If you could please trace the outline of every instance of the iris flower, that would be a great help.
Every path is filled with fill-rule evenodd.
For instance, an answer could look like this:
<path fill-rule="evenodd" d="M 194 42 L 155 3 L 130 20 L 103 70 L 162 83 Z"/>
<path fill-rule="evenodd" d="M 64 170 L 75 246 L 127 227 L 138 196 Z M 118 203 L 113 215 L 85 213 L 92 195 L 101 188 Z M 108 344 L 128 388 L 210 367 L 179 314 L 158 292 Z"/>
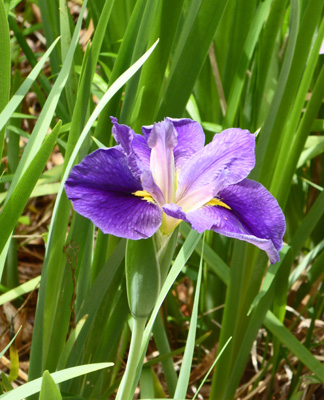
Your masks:
<path fill-rule="evenodd" d="M 266 252 L 271 262 L 279 261 L 279 255 L 285 230 L 285 221 L 282 211 L 274 197 L 259 183 L 246 178 L 255 165 L 255 136 L 248 131 L 236 128 L 228 129 L 214 136 L 213 141 L 204 146 L 205 136 L 200 124 L 189 119 L 178 119 L 168 118 L 151 126 L 142 126 L 142 135 L 136 134 L 130 127 L 118 123 L 117 119 L 112 117 L 112 133 L 117 143 L 115 147 L 97 150 L 85 157 L 81 163 L 73 167 L 65 186 L 67 195 L 78 213 L 88 218 L 105 233 L 134 240 L 151 237 L 157 230 L 168 236 L 181 221 L 185 221 L 200 233 L 206 230 L 211 230 L 226 236 L 246 241 L 253 244 Z"/>

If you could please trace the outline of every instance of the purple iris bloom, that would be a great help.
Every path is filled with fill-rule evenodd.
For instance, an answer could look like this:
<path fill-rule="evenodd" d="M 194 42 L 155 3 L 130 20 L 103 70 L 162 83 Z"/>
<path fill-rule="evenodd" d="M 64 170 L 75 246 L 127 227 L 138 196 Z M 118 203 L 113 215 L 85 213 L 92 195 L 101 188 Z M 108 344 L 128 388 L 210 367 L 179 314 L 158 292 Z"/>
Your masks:
<path fill-rule="evenodd" d="M 261 184 L 246 178 L 255 165 L 255 136 L 248 131 L 235 128 L 229 129 L 215 135 L 212 142 L 204 146 L 205 136 L 201 126 L 196 122 L 189 119 L 176 119 L 168 118 L 151 126 L 142 127 L 142 135 L 137 134 L 128 126 L 119 124 L 116 118 L 112 117 L 113 135 L 118 145 L 112 148 L 100 149 L 85 157 L 81 163 L 73 168 L 65 186 L 66 192 L 76 211 L 89 219 L 105 233 L 134 240 L 150 237 L 159 229 L 164 234 L 169 235 L 182 220 L 190 223 L 199 233 L 210 229 L 223 235 L 250 242 L 266 252 L 272 263 L 279 261 L 279 255 L 285 230 L 285 218 L 276 200 Z"/>

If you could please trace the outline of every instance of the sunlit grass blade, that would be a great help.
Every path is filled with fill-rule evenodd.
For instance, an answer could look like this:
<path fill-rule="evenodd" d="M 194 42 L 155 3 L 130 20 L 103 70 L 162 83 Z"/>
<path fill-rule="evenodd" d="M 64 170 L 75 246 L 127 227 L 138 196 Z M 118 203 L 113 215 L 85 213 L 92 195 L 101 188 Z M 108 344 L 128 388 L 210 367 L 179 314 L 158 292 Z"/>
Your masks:
<path fill-rule="evenodd" d="M 32 279 L 20 285 L 13 289 L 12 289 L 5 293 L 0 296 L 0 305 L 2 305 L 7 302 L 14 300 L 20 296 L 21 296 L 34 290 L 37 288 L 40 282 L 40 276 L 37 277 Z"/>
<path fill-rule="evenodd" d="M 27 93 L 31 86 L 36 80 L 38 75 L 42 69 L 46 61 L 59 40 L 61 38 L 57 38 L 52 44 L 29 74 L 17 91 L 6 105 L 6 106 L 0 114 L 0 131 L 4 127 L 7 122 L 13 115 L 16 109 Z"/>
<path fill-rule="evenodd" d="M 176 390 L 174 395 L 174 399 L 178 399 L 185 398 L 186 396 L 190 375 L 193 357 L 194 353 L 197 324 L 198 312 L 198 308 L 202 278 L 203 259 L 204 247 L 204 238 L 203 236 L 202 247 L 202 253 L 200 261 L 199 269 L 194 300 L 188 335 L 184 354 L 177 384 Z"/>
<path fill-rule="evenodd" d="M 108 368 L 114 364 L 108 362 L 106 363 L 101 363 L 85 365 L 69 368 L 61 371 L 55 372 L 51 375 L 56 384 L 57 383 L 60 383 L 73 378 L 101 369 Z M 40 391 L 43 378 L 38 378 L 19 387 L 11 391 L 0 396 L 0 400 L 20 400 L 24 398 L 32 395 Z"/>
<path fill-rule="evenodd" d="M 37 58 L 33 51 L 30 47 L 25 37 L 21 31 L 13 15 L 9 13 L 8 19 L 10 28 L 12 29 L 17 40 L 28 60 L 28 61 L 32 67 L 35 67 L 37 63 Z M 41 73 L 39 74 L 38 79 L 42 88 L 47 95 L 49 95 L 52 89 L 52 85 L 50 81 L 45 74 Z M 59 101 L 57 105 L 57 112 L 59 116 L 63 121 L 68 121 L 69 117 L 67 110 L 63 102 Z M 40 104 L 44 105 L 45 101 L 43 94 L 38 88 L 38 86 L 34 86 L 34 89 L 37 95 Z M 59 37 L 59 33 L 51 42 L 52 43 L 55 39 Z M 55 48 L 52 50 L 55 51 Z"/>
<path fill-rule="evenodd" d="M 192 399 L 193 400 L 195 400 L 204 384 L 207 379 L 209 375 L 212 371 L 217 363 L 220 357 L 222 356 L 228 345 L 232 339 L 231 337 L 230 337 L 218 354 L 210 368 L 199 386 L 196 393 L 195 394 Z"/>

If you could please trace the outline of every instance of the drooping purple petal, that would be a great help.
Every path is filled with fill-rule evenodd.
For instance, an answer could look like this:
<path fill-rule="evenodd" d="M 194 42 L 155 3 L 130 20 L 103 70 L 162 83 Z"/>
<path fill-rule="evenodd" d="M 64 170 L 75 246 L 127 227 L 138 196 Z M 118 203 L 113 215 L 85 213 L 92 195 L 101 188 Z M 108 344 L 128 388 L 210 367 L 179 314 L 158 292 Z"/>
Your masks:
<path fill-rule="evenodd" d="M 151 150 L 148 146 L 146 141 L 143 136 L 137 134 L 129 127 L 127 125 L 119 124 L 117 118 L 111 116 L 111 120 L 113 124 L 112 132 L 115 140 L 121 146 L 127 157 L 128 164 L 135 177 L 139 178 L 141 174 L 145 169 L 149 170 L 150 166 L 150 156 Z"/>
<path fill-rule="evenodd" d="M 236 183 L 245 178 L 250 172 L 254 166 L 255 162 L 254 147 L 255 149 L 255 135 L 250 134 L 248 130 L 234 129 L 229 129 L 219 134 L 216 134 L 212 142 L 207 145 L 187 160 L 180 172 L 178 180 L 177 197 L 177 201 L 185 197 L 191 195 L 191 193 L 207 185 L 215 185 L 214 196 L 221 187 L 225 187 Z M 224 179 L 224 171 L 227 170 L 226 175 L 226 179 Z M 219 178 L 223 179 L 220 186 Z"/>
<path fill-rule="evenodd" d="M 127 157 L 124 153 L 114 148 L 110 149 L 100 149 L 85 157 L 81 163 L 73 168 L 66 182 L 65 187 L 68 198 L 72 201 L 75 211 L 88 218 L 105 233 L 130 239 L 140 239 L 152 236 L 162 223 L 162 211 L 157 205 L 133 194 L 143 190 L 142 186 L 129 169 Z"/>
<path fill-rule="evenodd" d="M 269 258 L 272 263 L 279 261 L 279 252 L 282 246 L 282 242 L 285 229 L 285 218 L 275 198 L 259 183 L 246 179 L 234 185 L 228 186 L 219 193 L 219 199 L 231 208 L 231 210 L 221 206 L 205 206 L 193 212 L 185 213 L 177 206 L 173 204 L 164 206 L 163 209 L 167 214 L 175 218 L 179 218 L 188 222 L 199 232 L 210 229 L 223 235 L 235 238 L 249 242 L 267 252 Z"/>
<path fill-rule="evenodd" d="M 204 147 L 205 139 L 205 135 L 202 128 L 199 123 L 190 119 L 179 119 L 171 118 L 167 117 L 166 120 L 172 122 L 173 125 L 177 133 L 177 139 L 178 143 L 174 148 L 174 152 L 175 166 L 177 170 L 180 170 L 185 163 L 191 156 Z M 142 129 L 143 135 L 148 138 L 153 128 L 153 125 L 149 126 L 143 126 Z"/>

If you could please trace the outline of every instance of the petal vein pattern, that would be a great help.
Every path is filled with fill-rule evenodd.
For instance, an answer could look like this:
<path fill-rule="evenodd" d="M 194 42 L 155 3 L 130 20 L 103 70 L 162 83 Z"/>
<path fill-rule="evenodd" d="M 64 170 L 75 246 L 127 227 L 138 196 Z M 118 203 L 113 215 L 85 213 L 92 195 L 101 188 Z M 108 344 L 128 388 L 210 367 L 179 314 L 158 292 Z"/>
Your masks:
<path fill-rule="evenodd" d="M 136 134 L 130 127 L 118 123 L 117 119 L 112 116 L 113 134 L 118 146 L 108 149 L 100 149 L 89 155 L 78 165 L 73 168 L 65 186 L 67 194 L 77 212 L 88 218 L 104 232 L 130 239 L 139 239 L 152 236 L 158 229 L 164 234 L 169 235 L 182 220 L 191 224 L 192 228 L 200 232 L 210 229 L 223 235 L 246 241 L 253 244 L 266 252 L 273 263 L 279 260 L 279 252 L 282 246 L 285 229 L 285 221 L 282 211 L 273 196 L 259 183 L 246 179 L 255 164 L 255 136 L 248 131 L 235 128 L 229 129 L 215 135 L 212 142 L 204 146 L 205 138 L 202 128 L 198 123 L 189 119 L 181 119 L 167 118 L 163 121 L 142 128 L 143 135 Z"/>

